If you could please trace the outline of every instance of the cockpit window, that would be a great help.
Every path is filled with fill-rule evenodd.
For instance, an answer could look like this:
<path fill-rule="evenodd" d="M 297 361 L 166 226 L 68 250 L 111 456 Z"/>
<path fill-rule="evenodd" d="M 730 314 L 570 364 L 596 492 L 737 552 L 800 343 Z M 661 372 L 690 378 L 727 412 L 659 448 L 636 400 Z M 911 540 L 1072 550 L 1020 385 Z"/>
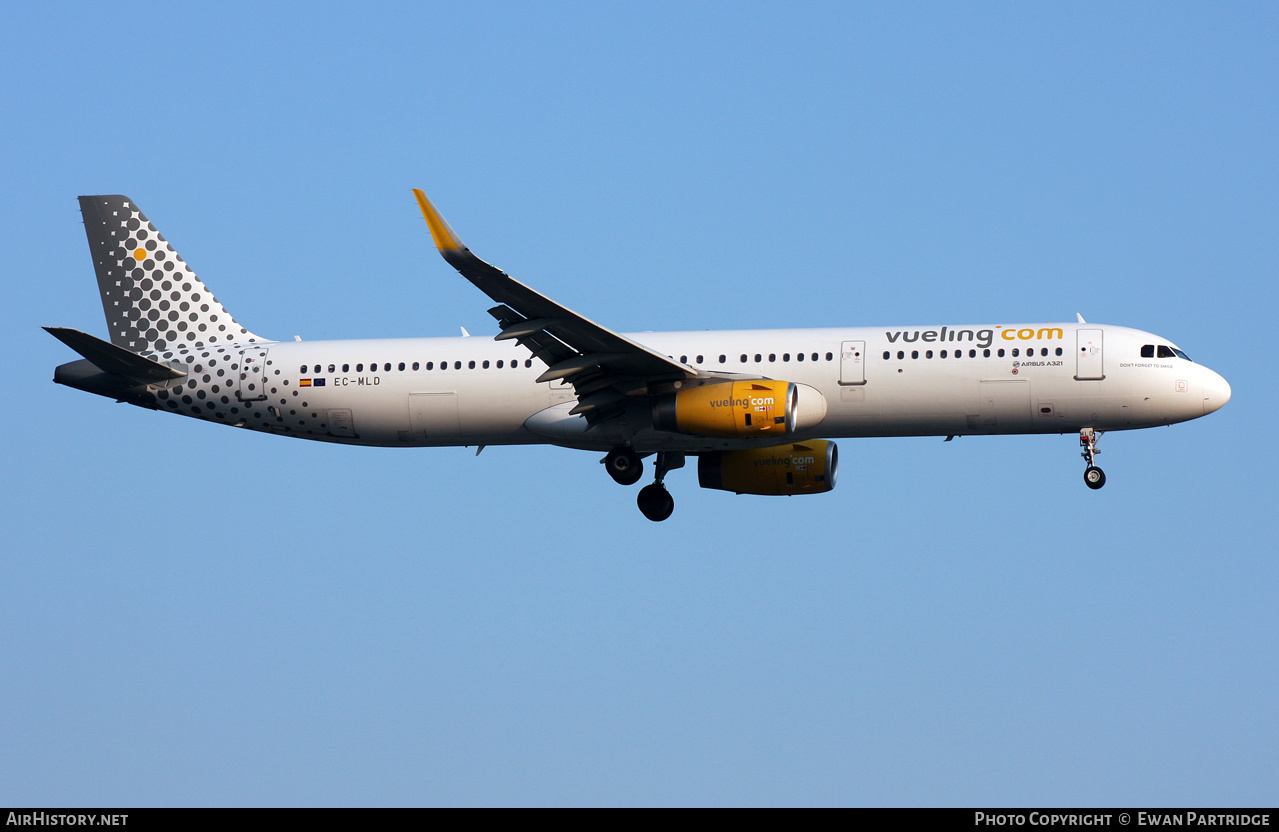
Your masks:
<path fill-rule="evenodd" d="M 1157 346 L 1157 358 L 1181 358 L 1185 360 L 1193 362 L 1184 352 L 1179 349 L 1163 344 Z M 1156 346 L 1148 344 L 1141 347 L 1141 357 L 1146 358 L 1151 358 L 1156 357 Z"/>

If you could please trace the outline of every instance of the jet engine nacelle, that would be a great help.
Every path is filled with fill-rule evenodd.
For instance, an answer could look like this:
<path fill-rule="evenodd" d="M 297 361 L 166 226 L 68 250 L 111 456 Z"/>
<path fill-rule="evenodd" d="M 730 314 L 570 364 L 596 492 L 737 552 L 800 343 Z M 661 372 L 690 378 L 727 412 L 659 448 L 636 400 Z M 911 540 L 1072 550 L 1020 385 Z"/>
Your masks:
<path fill-rule="evenodd" d="M 816 426 L 825 418 L 827 408 L 825 399 L 819 391 L 807 385 L 777 380 L 755 380 L 709 384 L 662 396 L 655 401 L 652 413 L 656 429 L 702 436 L 744 438 L 774 435 L 780 438 Z"/>
<path fill-rule="evenodd" d="M 794 431 L 797 397 L 794 383 L 784 381 L 758 380 L 709 384 L 658 397 L 653 408 L 653 424 L 657 429 L 701 436 L 728 437 L 747 437 L 774 434 L 782 438 Z"/>
<path fill-rule="evenodd" d="M 700 487 L 758 495 L 785 495 L 821 493 L 833 490 L 836 482 L 838 458 L 836 443 L 826 440 L 814 440 L 753 449 L 714 452 L 700 454 L 698 468 Z"/>

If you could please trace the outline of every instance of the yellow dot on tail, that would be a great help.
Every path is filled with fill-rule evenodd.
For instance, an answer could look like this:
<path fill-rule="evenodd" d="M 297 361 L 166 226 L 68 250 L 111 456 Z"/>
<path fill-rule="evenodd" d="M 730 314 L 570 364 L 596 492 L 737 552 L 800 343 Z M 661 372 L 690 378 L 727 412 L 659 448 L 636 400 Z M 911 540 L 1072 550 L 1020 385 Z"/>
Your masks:
<path fill-rule="evenodd" d="M 144 260 L 148 254 L 144 248 L 138 247 L 133 253 L 135 260 L 140 261 Z"/>

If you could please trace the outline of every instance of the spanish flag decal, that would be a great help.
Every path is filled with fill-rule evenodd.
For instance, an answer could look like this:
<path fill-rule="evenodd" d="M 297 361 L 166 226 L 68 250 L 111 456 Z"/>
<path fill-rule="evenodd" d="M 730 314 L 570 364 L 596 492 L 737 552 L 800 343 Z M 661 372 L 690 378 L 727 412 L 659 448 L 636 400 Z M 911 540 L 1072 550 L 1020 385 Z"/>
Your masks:
<path fill-rule="evenodd" d="M 301 379 L 299 382 L 299 386 L 304 387 L 312 387 L 312 379 Z"/>

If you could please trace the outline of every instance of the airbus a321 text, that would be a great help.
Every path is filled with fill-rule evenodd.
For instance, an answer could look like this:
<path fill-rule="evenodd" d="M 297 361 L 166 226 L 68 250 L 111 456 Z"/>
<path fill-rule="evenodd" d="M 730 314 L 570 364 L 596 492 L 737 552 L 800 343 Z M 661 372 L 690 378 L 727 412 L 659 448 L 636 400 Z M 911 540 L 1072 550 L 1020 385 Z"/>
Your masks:
<path fill-rule="evenodd" d="M 422 193 L 413 191 L 433 239 L 443 258 L 489 297 L 500 330 L 495 336 L 327 341 L 277 341 L 256 335 L 237 323 L 128 196 L 81 196 L 79 200 L 109 330 L 110 343 L 69 327 L 46 329 L 84 358 L 56 367 L 55 382 L 128 403 L 246 429 L 335 443 L 402 447 L 544 444 L 602 452 L 605 470 L 618 483 L 631 486 L 642 477 L 644 457 L 654 457 L 655 479 L 638 493 L 638 507 L 649 520 L 665 520 L 675 505 L 663 479 L 694 455 L 701 487 L 758 495 L 816 494 L 835 488 L 838 437 L 1078 433 L 1089 488 L 1101 488 L 1106 478 L 1094 460 L 1103 431 L 1155 427 L 1193 419 L 1217 410 L 1231 398 L 1230 386 L 1219 374 L 1194 363 L 1169 339 L 1136 329 L 1087 323 L 945 325 L 625 334 L 609 330 L 553 301 L 472 254 Z"/>

